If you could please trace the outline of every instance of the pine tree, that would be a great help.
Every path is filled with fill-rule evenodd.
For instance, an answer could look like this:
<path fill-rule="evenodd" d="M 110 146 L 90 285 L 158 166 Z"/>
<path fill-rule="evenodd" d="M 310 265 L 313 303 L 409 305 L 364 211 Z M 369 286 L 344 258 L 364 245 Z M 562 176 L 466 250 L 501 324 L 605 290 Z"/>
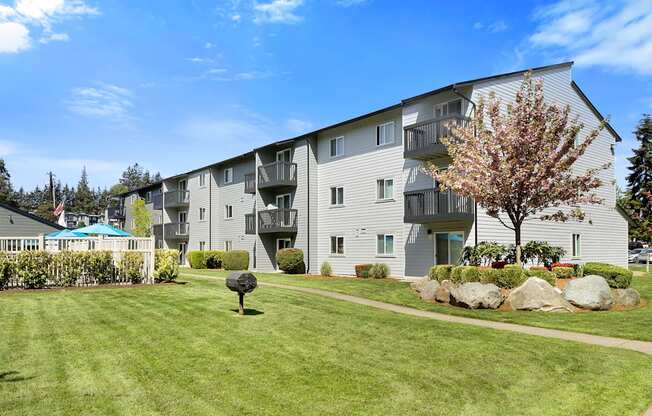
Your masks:
<path fill-rule="evenodd" d="M 82 170 L 81 177 L 75 192 L 75 210 L 79 212 L 88 213 L 93 213 L 96 209 L 93 194 L 89 186 L 87 172 L 85 166 Z"/>
<path fill-rule="evenodd" d="M 630 163 L 629 169 L 630 173 L 627 177 L 629 199 L 627 205 L 627 211 L 630 212 L 636 223 L 634 226 L 630 226 L 630 237 L 640 240 L 647 241 L 652 241 L 652 235 L 650 235 L 650 230 L 652 226 L 652 200 L 649 198 L 652 193 L 652 119 L 649 114 L 644 114 L 634 134 L 636 139 L 641 145 L 633 151 L 634 155 L 628 159 Z"/>
<path fill-rule="evenodd" d="M 128 166 L 126 170 L 122 174 L 121 178 L 119 179 L 119 183 L 127 187 L 128 191 L 134 189 L 144 186 L 143 180 L 144 172 L 142 167 L 137 163 L 132 166 Z"/>
<path fill-rule="evenodd" d="M 7 203 L 12 205 L 16 205 L 14 197 L 14 193 L 11 182 L 11 175 L 6 167 L 4 159 L 0 158 L 0 202 Z"/>

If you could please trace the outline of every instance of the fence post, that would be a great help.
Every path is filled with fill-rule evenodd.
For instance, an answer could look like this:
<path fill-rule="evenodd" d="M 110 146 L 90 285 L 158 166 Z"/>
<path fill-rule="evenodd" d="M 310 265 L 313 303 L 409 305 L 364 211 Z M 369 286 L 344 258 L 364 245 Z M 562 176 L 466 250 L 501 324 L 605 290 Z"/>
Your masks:
<path fill-rule="evenodd" d="M 38 238 L 39 244 L 38 250 L 45 251 L 45 235 L 43 234 L 39 234 Z"/>
<path fill-rule="evenodd" d="M 150 242 L 148 255 L 150 256 L 150 265 L 148 273 L 148 279 L 150 284 L 154 283 L 155 260 L 155 236 L 153 235 L 148 238 L 150 238 Z"/>

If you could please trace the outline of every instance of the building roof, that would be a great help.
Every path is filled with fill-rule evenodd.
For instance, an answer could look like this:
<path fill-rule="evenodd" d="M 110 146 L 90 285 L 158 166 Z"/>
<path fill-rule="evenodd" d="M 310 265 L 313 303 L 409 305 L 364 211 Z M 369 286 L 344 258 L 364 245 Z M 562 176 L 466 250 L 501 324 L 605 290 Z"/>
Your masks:
<path fill-rule="evenodd" d="M 4 208 L 17 214 L 31 219 L 38 222 L 52 227 L 60 230 L 65 228 L 58 224 L 31 213 L 18 208 L 6 203 L 0 202 L 0 207 Z"/>
<path fill-rule="evenodd" d="M 243 154 L 182 173 L 174 175 L 164 179 L 167 180 L 184 176 L 197 171 L 211 167 L 229 163 L 244 158 L 252 156 L 256 151 L 278 146 L 298 140 L 313 136 L 322 132 L 328 130 L 352 123 L 389 111 L 400 108 L 405 105 L 424 98 L 460 87 L 472 86 L 473 84 L 515 76 L 531 71 L 536 72 L 559 68 L 570 67 L 573 65 L 573 61 L 569 61 L 560 63 L 505 73 L 474 79 L 464 81 L 452 84 L 417 95 L 402 100 L 398 103 L 336 123 L 287 139 L 277 141 L 261 146 Z M 584 93 L 579 88 L 576 83 L 572 80 L 571 85 L 582 99 L 590 108 L 599 120 L 604 120 L 601 114 Z M 161 184 L 162 181 L 153 184 L 126 192 L 118 195 L 127 195 L 147 189 Z M 607 121 L 605 127 L 614 136 L 617 142 L 623 141 L 621 137 Z"/>

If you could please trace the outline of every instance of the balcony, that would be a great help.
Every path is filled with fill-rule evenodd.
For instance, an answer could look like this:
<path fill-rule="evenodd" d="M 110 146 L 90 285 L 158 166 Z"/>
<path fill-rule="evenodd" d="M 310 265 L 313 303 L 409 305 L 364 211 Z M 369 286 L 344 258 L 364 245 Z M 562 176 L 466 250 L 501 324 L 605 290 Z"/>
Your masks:
<path fill-rule="evenodd" d="M 404 223 L 431 223 L 446 220 L 460 220 L 462 221 L 473 220 L 474 216 L 474 204 L 472 199 L 468 197 L 460 196 L 450 191 L 445 191 L 441 192 L 433 188 L 421 190 L 405 192 L 404 197 Z"/>
<path fill-rule="evenodd" d="M 255 175 L 255 173 L 244 174 L 245 189 L 245 193 L 250 194 L 255 194 L 256 192 Z"/>
<path fill-rule="evenodd" d="M 124 220 L 125 218 L 125 210 L 123 206 L 111 206 L 107 208 L 108 213 L 108 217 L 111 221 L 111 219 L 118 220 Z"/>
<path fill-rule="evenodd" d="M 189 223 L 166 223 L 164 224 L 157 224 L 152 226 L 153 234 L 157 239 L 174 240 L 187 240 L 189 235 Z"/>
<path fill-rule="evenodd" d="M 256 234 L 255 225 L 255 215 L 256 214 L 253 213 L 249 214 L 245 214 L 245 234 Z"/>
<path fill-rule="evenodd" d="M 278 187 L 295 187 L 297 184 L 296 172 L 297 174 L 297 163 L 278 161 L 258 167 L 258 188 L 260 189 Z"/>
<path fill-rule="evenodd" d="M 185 207 L 189 205 L 190 191 L 186 190 L 174 190 L 165 192 L 163 197 L 164 203 L 165 208 Z"/>
<path fill-rule="evenodd" d="M 467 125 L 470 119 L 459 115 L 453 115 L 429 120 L 405 127 L 404 156 L 406 158 L 417 159 L 421 160 L 436 157 L 446 156 L 448 153 L 446 147 L 441 141 L 441 139 L 450 136 L 452 126 L 456 125 L 461 126 Z"/>
<path fill-rule="evenodd" d="M 156 210 L 162 210 L 163 208 L 163 194 L 161 193 L 157 193 L 152 195 L 152 199 L 153 209 Z"/>
<path fill-rule="evenodd" d="M 273 209 L 271 210 L 258 211 L 258 234 L 281 233 L 297 233 L 297 209 Z"/>

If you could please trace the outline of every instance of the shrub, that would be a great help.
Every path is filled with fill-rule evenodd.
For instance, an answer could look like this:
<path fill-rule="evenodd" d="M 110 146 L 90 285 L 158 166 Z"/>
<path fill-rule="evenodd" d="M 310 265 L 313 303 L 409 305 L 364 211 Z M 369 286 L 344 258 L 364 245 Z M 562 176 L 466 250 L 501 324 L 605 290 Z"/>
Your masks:
<path fill-rule="evenodd" d="M 371 264 L 361 264 L 353 266 L 355 267 L 355 271 L 356 277 L 364 278 L 368 278 L 369 276 L 369 271 L 373 265 Z"/>
<path fill-rule="evenodd" d="M 248 270 L 249 264 L 249 253 L 244 250 L 233 250 L 224 253 L 223 260 L 223 268 L 226 270 Z"/>
<path fill-rule="evenodd" d="M 42 288 L 46 286 L 49 275 L 49 269 L 51 262 L 51 255 L 44 251 L 21 251 L 16 257 L 16 261 L 15 263 L 17 276 L 26 289 Z"/>
<path fill-rule="evenodd" d="M 484 284 L 497 284 L 504 269 L 490 268 L 484 268 L 479 270 L 480 278 L 480 282 Z"/>
<path fill-rule="evenodd" d="M 462 266 L 460 274 L 461 283 L 480 282 L 480 268 L 473 266 Z"/>
<path fill-rule="evenodd" d="M 472 265 L 489 265 L 493 261 L 499 260 L 508 252 L 505 246 L 496 242 L 488 242 L 484 241 L 479 243 L 476 247 L 468 246 L 464 247 L 462 254 L 462 259 L 465 264 Z"/>
<path fill-rule="evenodd" d="M 559 267 L 573 268 L 576 267 L 576 264 L 572 263 L 564 263 L 556 262 L 551 264 L 551 269 L 553 269 Z"/>
<path fill-rule="evenodd" d="M 127 278 L 130 282 L 134 284 L 141 283 L 143 279 L 143 273 L 144 257 L 143 253 L 137 252 L 126 252 L 123 253 L 119 263 L 119 268 L 120 274 Z"/>
<path fill-rule="evenodd" d="M 436 267 L 436 279 L 440 282 L 444 281 L 445 280 L 449 280 L 451 277 L 451 273 L 454 266 L 452 265 L 439 265 L 437 266 Z"/>
<path fill-rule="evenodd" d="M 0 252 L 0 290 L 4 289 L 7 285 L 12 275 L 14 267 L 13 266 L 13 261 L 5 252 Z"/>
<path fill-rule="evenodd" d="M 559 260 L 565 253 L 565 251 L 562 247 L 552 246 L 547 241 L 530 241 L 522 247 L 522 259 L 525 261 L 536 261 L 537 264 L 541 264 L 548 265 Z"/>
<path fill-rule="evenodd" d="M 615 288 L 626 288 L 630 286 L 633 275 L 632 271 L 621 267 L 605 263 L 593 262 L 589 262 L 584 265 L 584 275 L 598 275 L 605 278 L 610 287 Z"/>
<path fill-rule="evenodd" d="M 514 288 L 520 286 L 527 278 L 527 276 L 524 269 L 517 265 L 508 265 L 501 269 L 496 269 L 500 271 L 497 275 L 496 285 L 503 288 Z"/>
<path fill-rule="evenodd" d="M 305 267 L 303 251 L 297 248 L 285 248 L 277 251 L 276 256 L 276 261 L 279 268 L 286 273 L 291 274 L 298 274 L 305 273 Z"/>
<path fill-rule="evenodd" d="M 551 272 L 544 268 L 537 268 L 533 267 L 525 271 L 529 277 L 537 277 L 542 279 L 546 281 L 554 287 L 556 284 L 556 277 L 555 273 Z"/>
<path fill-rule="evenodd" d="M 571 267 L 556 267 L 552 269 L 552 271 L 558 279 L 569 279 L 574 277 L 574 269 Z"/>
<path fill-rule="evenodd" d="M 196 269 L 207 269 L 206 258 L 206 251 L 199 251 L 193 250 L 195 251 L 189 251 L 187 255 L 188 260 L 191 268 Z"/>
<path fill-rule="evenodd" d="M 332 268 L 330 264 L 331 263 L 324 261 L 326 262 L 323 262 L 320 268 L 320 274 L 323 276 L 329 277 L 332 276 Z"/>
<path fill-rule="evenodd" d="M 390 269 L 388 265 L 384 263 L 376 263 L 370 268 L 368 273 L 370 278 L 378 279 L 382 279 L 388 277 L 390 273 Z"/>
<path fill-rule="evenodd" d="M 437 280 L 437 270 L 438 266 L 436 265 L 430 268 L 428 272 L 428 279 L 431 280 Z"/>
<path fill-rule="evenodd" d="M 113 262 L 112 253 L 109 251 L 89 251 L 83 253 L 83 260 L 85 264 L 86 274 L 89 279 L 94 281 L 98 284 L 110 283 L 113 279 Z"/>
<path fill-rule="evenodd" d="M 453 266 L 451 269 L 449 277 L 450 280 L 455 283 L 461 283 L 461 277 L 462 267 L 465 267 L 463 266 Z"/>
<path fill-rule="evenodd" d="M 76 284 L 83 274 L 85 262 L 85 253 L 72 251 L 63 251 L 53 256 L 53 262 L 55 266 L 56 272 L 55 284 L 58 286 L 63 286 L 67 287 L 76 285 Z"/>
<path fill-rule="evenodd" d="M 204 259 L 205 267 L 209 269 L 219 269 L 223 268 L 223 259 L 226 252 L 222 250 L 210 250 L 204 252 Z"/>
<path fill-rule="evenodd" d="M 178 250 L 155 250 L 155 278 L 161 281 L 174 281 L 178 276 L 179 269 L 178 262 L 178 258 L 179 254 Z"/>

